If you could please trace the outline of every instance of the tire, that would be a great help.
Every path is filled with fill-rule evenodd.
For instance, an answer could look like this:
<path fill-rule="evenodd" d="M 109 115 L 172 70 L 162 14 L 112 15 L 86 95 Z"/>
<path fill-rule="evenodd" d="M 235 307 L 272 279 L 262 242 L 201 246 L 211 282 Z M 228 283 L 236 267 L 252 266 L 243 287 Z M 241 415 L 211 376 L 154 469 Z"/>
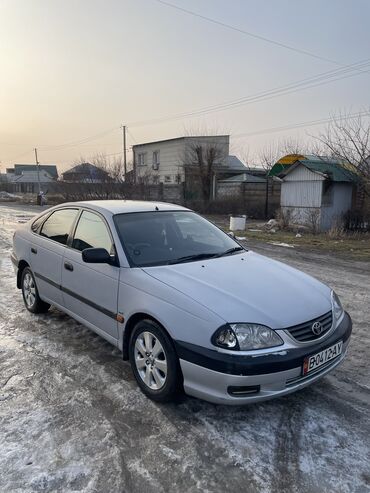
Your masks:
<path fill-rule="evenodd" d="M 142 320 L 136 324 L 131 335 L 129 347 L 129 357 L 133 373 L 138 384 L 144 394 L 151 399 L 158 402 L 167 402 L 173 400 L 179 392 L 181 385 L 181 372 L 178 359 L 170 337 L 167 334 L 158 324 L 151 320 Z"/>
<path fill-rule="evenodd" d="M 21 281 L 21 286 L 23 298 L 26 307 L 29 312 L 37 314 L 38 313 L 43 313 L 47 312 L 51 305 L 43 301 L 42 301 L 39 295 L 34 276 L 30 268 L 26 266 L 22 272 Z"/>

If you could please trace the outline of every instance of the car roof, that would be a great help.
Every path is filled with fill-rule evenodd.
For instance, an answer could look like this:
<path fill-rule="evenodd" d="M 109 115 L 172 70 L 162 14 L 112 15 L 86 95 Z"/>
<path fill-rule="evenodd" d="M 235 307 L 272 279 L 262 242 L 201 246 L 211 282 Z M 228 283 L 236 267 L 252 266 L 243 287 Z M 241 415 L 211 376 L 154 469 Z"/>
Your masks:
<path fill-rule="evenodd" d="M 187 208 L 174 204 L 157 201 L 158 202 L 150 201 L 124 200 L 93 200 L 89 201 L 70 202 L 62 204 L 58 207 L 69 206 L 77 206 L 89 208 L 102 212 L 109 212 L 112 214 L 116 214 L 138 212 L 165 211 L 189 210 Z"/>

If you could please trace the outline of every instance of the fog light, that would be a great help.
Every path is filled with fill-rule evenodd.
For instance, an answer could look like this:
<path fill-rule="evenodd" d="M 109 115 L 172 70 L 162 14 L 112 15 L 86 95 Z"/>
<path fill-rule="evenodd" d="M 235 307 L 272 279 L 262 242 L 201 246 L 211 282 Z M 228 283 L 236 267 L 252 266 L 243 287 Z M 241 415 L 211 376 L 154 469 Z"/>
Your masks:
<path fill-rule="evenodd" d="M 256 386 L 229 386 L 227 390 L 229 394 L 235 397 L 244 397 L 253 394 L 258 394 L 260 390 L 260 386 L 258 385 Z"/>

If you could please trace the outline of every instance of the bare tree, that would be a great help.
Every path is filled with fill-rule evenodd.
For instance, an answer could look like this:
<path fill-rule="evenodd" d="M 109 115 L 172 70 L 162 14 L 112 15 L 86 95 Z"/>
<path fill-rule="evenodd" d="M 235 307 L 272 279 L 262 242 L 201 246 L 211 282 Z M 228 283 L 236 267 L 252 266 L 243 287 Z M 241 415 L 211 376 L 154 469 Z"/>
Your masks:
<path fill-rule="evenodd" d="M 124 191 L 123 168 L 122 159 L 109 159 L 106 155 L 99 153 L 88 159 L 81 157 L 74 162 L 74 167 L 78 167 L 76 172 L 71 173 L 70 180 L 60 182 L 59 188 L 63 196 L 68 200 L 95 199 L 101 199 L 120 198 L 125 196 L 127 186 Z"/>
<path fill-rule="evenodd" d="M 271 180 L 269 174 L 272 168 L 278 161 L 282 157 L 289 154 L 298 155 L 302 154 L 304 145 L 296 139 L 291 138 L 287 138 L 280 141 L 271 141 L 269 144 L 262 148 L 259 154 L 259 160 L 263 169 L 265 170 L 266 176 L 265 212 L 265 218 L 269 218 L 269 184 Z"/>
<path fill-rule="evenodd" d="M 301 155 L 305 153 L 306 153 L 306 143 L 294 137 L 289 137 L 282 139 L 279 143 L 279 148 L 282 155 L 290 155 L 288 154 L 296 155 Z"/>
<path fill-rule="evenodd" d="M 279 143 L 275 142 L 270 142 L 269 144 L 262 148 L 259 154 L 259 160 L 262 167 L 265 171 L 267 176 L 270 171 L 274 165 L 279 159 L 282 155 L 281 150 Z"/>
<path fill-rule="evenodd" d="M 305 211 L 305 222 L 308 226 L 310 230 L 311 233 L 315 235 L 319 233 L 320 231 L 320 226 L 321 218 L 320 209 L 318 208 L 310 208 Z"/>
<path fill-rule="evenodd" d="M 362 178 L 365 186 L 369 189 L 370 177 L 370 121 L 369 116 L 363 116 L 363 113 L 353 117 L 345 113 L 341 113 L 337 116 L 333 116 L 331 121 L 325 130 L 315 137 L 317 140 L 331 157 L 342 159 L 349 164 L 348 170 L 351 171 L 351 165 L 355 167 Z"/>
<path fill-rule="evenodd" d="M 102 153 L 98 153 L 91 158 L 91 162 L 97 169 L 101 171 L 100 175 L 102 180 L 107 183 L 122 183 L 124 180 L 124 172 L 123 159 L 120 157 L 115 157 L 111 159 Z"/>
<path fill-rule="evenodd" d="M 217 137 L 209 137 L 199 138 L 195 137 L 187 143 L 183 163 L 187 183 L 192 182 L 191 186 L 195 187 L 197 180 L 200 184 L 200 188 L 203 201 L 207 203 L 213 198 L 213 184 L 217 172 L 224 162 L 227 156 L 227 150 L 225 153 L 225 147 L 222 143 L 218 141 Z"/>
<path fill-rule="evenodd" d="M 254 156 L 251 153 L 249 145 L 245 145 L 240 147 L 234 151 L 236 156 L 244 163 L 248 170 L 249 170 L 253 169 L 253 165 L 255 162 Z"/>
<path fill-rule="evenodd" d="M 282 155 L 281 144 L 272 141 L 268 145 L 261 149 L 259 156 L 259 160 L 263 169 L 265 170 L 266 187 L 265 192 L 265 219 L 269 219 L 269 174 L 272 168 Z"/>
<path fill-rule="evenodd" d="M 262 166 L 265 170 L 268 173 L 277 161 L 281 158 L 287 155 L 301 155 L 306 153 L 306 143 L 292 137 L 290 137 L 277 141 L 272 141 L 267 145 L 262 148 L 259 153 L 259 160 Z"/>

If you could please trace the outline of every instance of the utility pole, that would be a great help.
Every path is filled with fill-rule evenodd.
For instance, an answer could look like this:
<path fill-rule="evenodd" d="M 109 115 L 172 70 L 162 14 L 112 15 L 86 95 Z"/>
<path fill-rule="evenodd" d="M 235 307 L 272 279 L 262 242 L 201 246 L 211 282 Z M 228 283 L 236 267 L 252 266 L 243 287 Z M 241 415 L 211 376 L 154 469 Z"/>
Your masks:
<path fill-rule="evenodd" d="M 124 178 L 126 182 L 127 165 L 126 152 L 126 126 L 124 125 L 121 126 L 123 133 L 123 154 L 124 172 Z"/>
<path fill-rule="evenodd" d="M 38 191 L 40 195 L 41 187 L 40 182 L 39 165 L 37 153 L 37 148 L 34 148 L 35 158 L 35 160 L 37 168 L 37 172 L 38 186 Z"/>

